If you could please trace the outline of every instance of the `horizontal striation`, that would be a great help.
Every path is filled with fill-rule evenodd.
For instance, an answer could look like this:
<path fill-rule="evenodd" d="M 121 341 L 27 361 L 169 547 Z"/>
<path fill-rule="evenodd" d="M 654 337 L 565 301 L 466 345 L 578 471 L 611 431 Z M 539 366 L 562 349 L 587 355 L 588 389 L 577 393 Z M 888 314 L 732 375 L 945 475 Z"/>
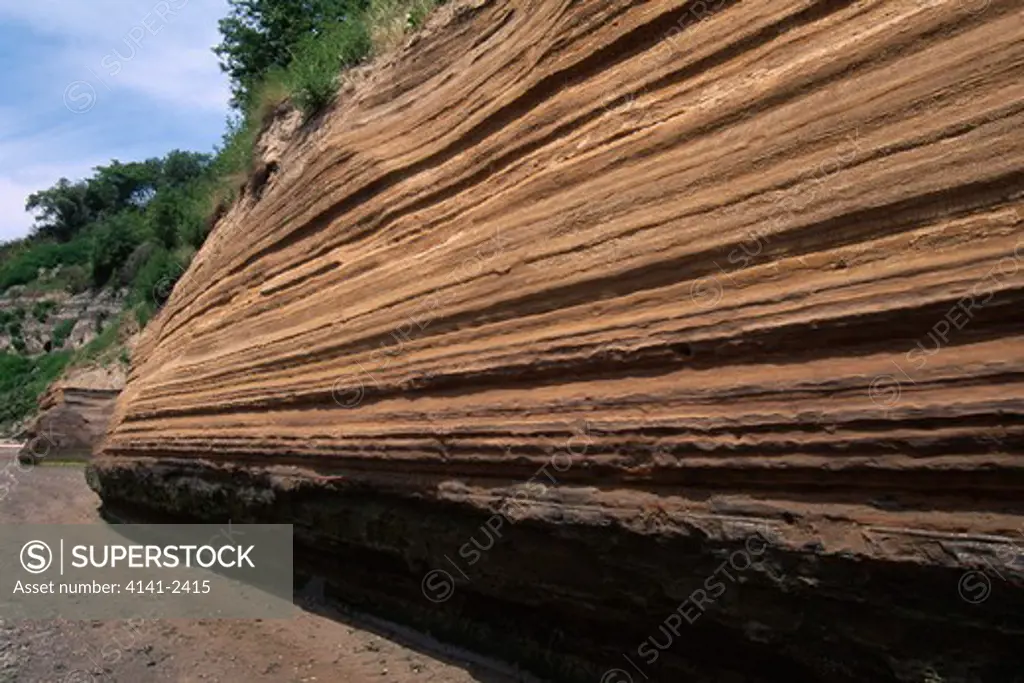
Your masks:
<path fill-rule="evenodd" d="M 490 514 L 514 496 L 531 522 L 667 539 L 682 536 L 727 545 L 752 524 L 769 526 L 779 547 L 818 567 L 826 599 L 864 606 L 863 623 L 884 624 L 881 596 L 898 602 L 918 630 L 954 628 L 941 610 L 1000 638 L 1024 632 L 1009 606 L 987 615 L 919 604 L 899 589 L 920 573 L 933 582 L 1007 544 L 1024 526 L 1024 32 L 1018 0 L 821 0 L 512 2 L 480 0 L 451 7 L 448 17 L 348 87 L 314 126 L 266 132 L 260 154 L 277 169 L 259 192 L 247 192 L 221 220 L 133 354 L 133 368 L 94 471 L 118 483 L 133 464 L 169 482 L 191 467 L 214 480 L 224 471 L 277 472 L 307 482 L 350 482 L 395 503 Z M 804 632 L 801 646 L 775 644 L 828 680 L 931 681 L 908 663 L 924 656 L 859 642 L 849 650 L 868 662 L 844 679 L 824 675 L 835 653 Z M 866 599 L 842 590 L 843 562 L 879 564 L 877 583 L 893 587 Z M 936 662 L 948 681 L 1004 680 L 985 664 L 955 664 Z M 513 582 L 474 588 L 492 597 L 536 580 L 525 567 Z M 657 553 L 638 558 L 637 578 L 658 573 Z M 1019 562 L 1001 571 L 1010 592 L 1024 583 Z M 538 488 L 537 471 L 554 463 L 559 470 Z"/>

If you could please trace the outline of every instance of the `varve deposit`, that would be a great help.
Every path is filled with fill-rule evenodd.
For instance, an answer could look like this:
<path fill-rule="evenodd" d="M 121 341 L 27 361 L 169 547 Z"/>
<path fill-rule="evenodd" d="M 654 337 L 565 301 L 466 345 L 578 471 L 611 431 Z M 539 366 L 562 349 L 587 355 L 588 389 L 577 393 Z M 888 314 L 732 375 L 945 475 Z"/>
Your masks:
<path fill-rule="evenodd" d="M 398 54 L 361 71 L 326 114 L 303 127 L 279 119 L 263 137 L 257 176 L 226 213 L 138 347 L 105 444 L 88 477 L 106 504 L 171 517 L 295 522 L 309 572 L 326 578 L 327 595 L 499 652 L 557 680 L 867 683 L 1011 682 L 1024 671 L 1024 458 L 1024 19 L 1020 0 L 763 0 L 679 2 L 482 0 L 449 7 Z"/>

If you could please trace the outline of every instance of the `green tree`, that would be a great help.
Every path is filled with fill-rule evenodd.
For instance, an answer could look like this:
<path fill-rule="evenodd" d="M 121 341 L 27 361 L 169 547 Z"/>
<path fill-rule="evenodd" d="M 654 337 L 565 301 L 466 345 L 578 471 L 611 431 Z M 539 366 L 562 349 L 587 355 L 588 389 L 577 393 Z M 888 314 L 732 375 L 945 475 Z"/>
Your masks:
<path fill-rule="evenodd" d="M 111 278 L 128 259 L 138 246 L 145 241 L 146 232 L 141 214 L 132 212 L 123 212 L 105 220 L 93 229 L 92 258 L 92 278 L 95 286 L 100 287 L 107 283 Z"/>
<path fill-rule="evenodd" d="M 68 241 L 94 218 L 94 214 L 89 205 L 88 196 L 89 189 L 87 183 L 83 181 L 72 183 L 66 178 L 61 178 L 53 187 L 31 194 L 26 201 L 26 210 L 36 212 L 37 220 L 34 230 L 35 234 L 42 237 L 48 237 L 64 242 Z"/>
<path fill-rule="evenodd" d="M 147 208 L 147 217 L 151 230 L 158 242 L 168 249 L 172 249 L 177 246 L 179 226 L 186 221 L 186 210 L 184 204 L 186 200 L 184 193 L 176 189 L 164 189 L 157 194 Z"/>
<path fill-rule="evenodd" d="M 179 187 L 184 186 L 208 175 L 212 160 L 211 155 L 207 154 L 177 150 L 173 150 L 162 159 L 162 187 Z"/>
<path fill-rule="evenodd" d="M 61 242 L 68 242 L 92 222 L 130 209 L 136 210 L 147 203 L 164 181 L 164 161 L 154 158 L 141 162 L 122 163 L 114 159 L 109 165 L 96 167 L 91 177 L 74 183 L 63 177 L 53 187 L 31 194 L 26 201 L 26 210 L 35 212 L 37 217 L 34 233 L 37 237 L 52 238 Z"/>
<path fill-rule="evenodd" d="M 171 187 L 160 190 L 147 207 L 146 215 L 151 231 L 159 243 L 169 250 L 181 245 L 194 243 L 197 235 L 203 234 L 203 216 L 198 210 L 195 196 L 199 193 L 191 186 Z"/>
<path fill-rule="evenodd" d="M 87 199 L 96 216 L 107 216 L 129 209 L 136 209 L 147 204 L 163 181 L 163 163 L 161 159 L 153 158 L 140 162 L 122 163 L 114 159 L 109 165 L 96 167 L 94 175 L 87 181 L 88 191 Z"/>
<path fill-rule="evenodd" d="M 229 15 L 218 23 L 223 41 L 213 49 L 220 58 L 222 70 L 228 74 L 232 84 L 233 104 L 240 109 L 247 109 L 252 92 L 271 70 L 285 67 L 292 61 L 292 52 L 303 38 L 317 33 L 321 28 L 342 21 L 349 15 L 364 10 L 369 0 L 229 0 Z"/>

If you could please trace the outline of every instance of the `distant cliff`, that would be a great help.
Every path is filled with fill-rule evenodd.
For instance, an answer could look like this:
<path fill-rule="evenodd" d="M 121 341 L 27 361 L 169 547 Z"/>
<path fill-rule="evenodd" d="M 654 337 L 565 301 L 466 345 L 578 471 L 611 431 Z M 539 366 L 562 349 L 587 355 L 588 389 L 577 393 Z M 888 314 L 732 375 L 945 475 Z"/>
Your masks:
<path fill-rule="evenodd" d="M 125 383 L 125 370 L 119 364 L 110 367 L 76 368 L 51 386 L 39 400 L 39 412 L 23 431 L 24 446 L 21 451 L 21 460 L 39 462 L 74 459 L 89 459 L 94 448 L 104 438 L 115 401 Z"/>
<path fill-rule="evenodd" d="M 456 5 L 395 57 L 366 71 L 319 121 L 278 120 L 263 139 L 261 170 L 215 228 L 140 343 L 101 456 L 88 475 L 105 503 L 171 518 L 293 521 L 308 570 L 327 577 L 328 594 L 490 648 L 559 679 L 931 683 L 1012 681 L 1024 662 L 1024 571 L 1015 548 L 1024 542 L 1024 338 L 1024 44 L 1017 0 L 956 1 L 480 2 Z"/>

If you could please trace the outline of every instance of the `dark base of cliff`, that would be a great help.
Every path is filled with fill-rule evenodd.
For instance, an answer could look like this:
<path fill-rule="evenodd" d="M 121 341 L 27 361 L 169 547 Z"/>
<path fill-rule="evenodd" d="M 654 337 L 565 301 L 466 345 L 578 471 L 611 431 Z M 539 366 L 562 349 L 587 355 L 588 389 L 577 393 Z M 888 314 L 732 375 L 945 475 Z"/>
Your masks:
<path fill-rule="evenodd" d="M 993 576 L 992 596 L 976 605 L 962 598 L 958 589 L 964 570 L 827 555 L 811 547 L 795 553 L 758 536 L 736 543 L 688 534 L 641 535 L 609 524 L 587 525 L 557 519 L 513 521 L 472 505 L 442 504 L 376 484 L 366 475 L 327 479 L 295 477 L 193 461 L 136 462 L 107 459 L 89 466 L 87 477 L 107 508 L 132 519 L 294 523 L 297 587 L 311 603 L 337 601 L 505 659 L 546 678 L 613 683 L 648 680 L 702 683 L 1017 683 L 1024 669 L 1024 591 Z"/>

